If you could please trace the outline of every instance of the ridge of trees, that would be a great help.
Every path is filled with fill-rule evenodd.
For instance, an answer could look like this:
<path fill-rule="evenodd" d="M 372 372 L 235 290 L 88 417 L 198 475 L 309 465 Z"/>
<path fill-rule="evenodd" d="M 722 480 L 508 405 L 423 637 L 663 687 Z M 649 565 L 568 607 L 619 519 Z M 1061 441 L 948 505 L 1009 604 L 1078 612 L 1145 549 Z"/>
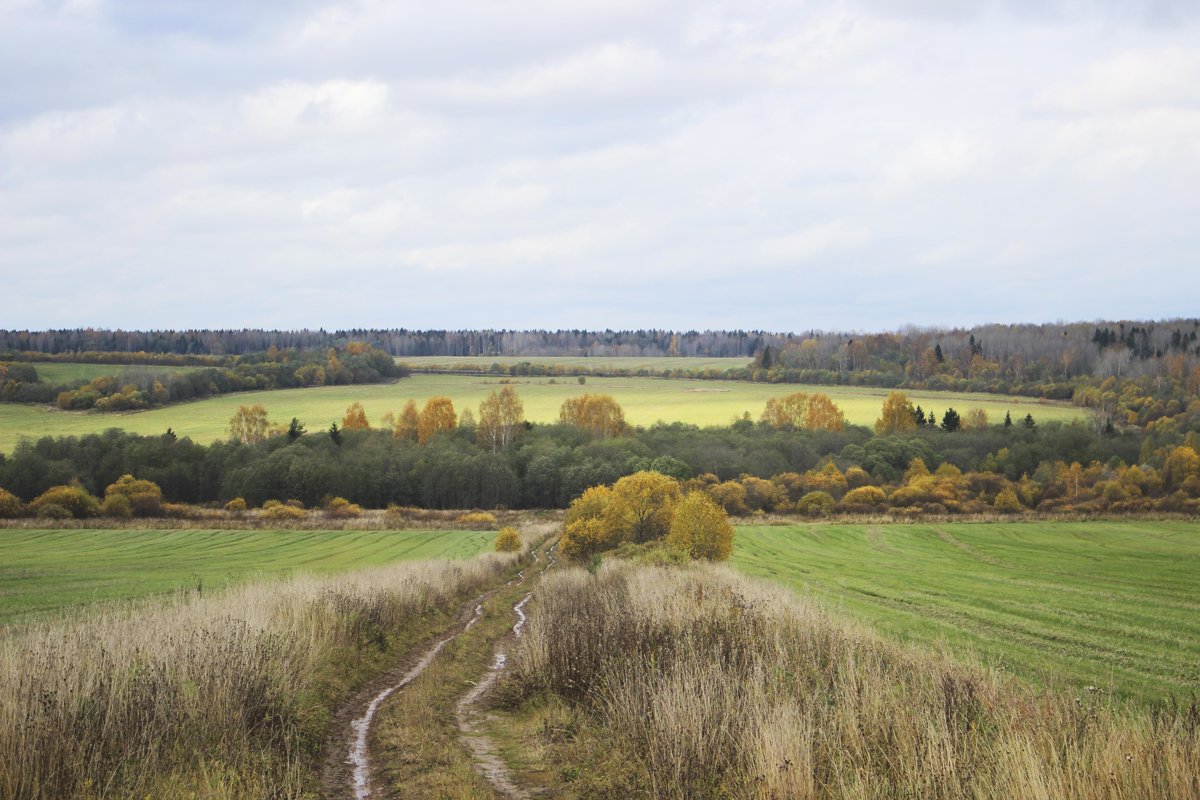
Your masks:
<path fill-rule="evenodd" d="M 138 360 L 119 374 L 99 376 L 66 384 L 48 384 L 40 379 L 35 364 L 24 360 L 0 360 L 0 401 L 53 403 L 64 410 L 122 411 L 140 409 L 232 392 L 340 384 L 374 383 L 405 376 L 409 372 L 380 349 L 361 343 L 350 343 L 342 347 L 318 352 L 271 349 L 266 352 L 234 357 L 202 358 L 199 363 L 212 362 L 222 366 L 205 366 L 185 372 L 154 371 L 153 366 L 178 366 L 176 356 L 132 354 Z M 112 357 L 90 363 L 119 363 L 119 353 L 93 353 L 89 355 Z M 31 353 L 1 354 L 26 359 Z"/>

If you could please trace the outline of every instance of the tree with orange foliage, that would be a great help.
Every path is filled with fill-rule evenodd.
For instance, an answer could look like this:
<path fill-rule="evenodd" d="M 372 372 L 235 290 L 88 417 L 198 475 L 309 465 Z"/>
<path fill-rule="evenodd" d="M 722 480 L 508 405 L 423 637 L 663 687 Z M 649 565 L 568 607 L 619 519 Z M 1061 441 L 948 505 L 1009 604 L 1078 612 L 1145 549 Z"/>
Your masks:
<path fill-rule="evenodd" d="M 438 433 L 455 431 L 457 424 L 457 417 L 451 400 L 446 397 L 433 397 L 427 401 L 420 414 L 418 425 L 418 443 L 424 445 L 433 439 Z"/>
<path fill-rule="evenodd" d="M 343 430 L 368 430 L 370 427 L 364 408 L 360 402 L 354 401 L 348 408 L 343 418 L 342 425 Z"/>
<path fill-rule="evenodd" d="M 808 394 L 801 392 L 797 392 L 781 398 L 769 398 L 762 414 L 761 421 L 778 430 L 796 430 L 803 427 L 808 407 L 809 399 Z"/>

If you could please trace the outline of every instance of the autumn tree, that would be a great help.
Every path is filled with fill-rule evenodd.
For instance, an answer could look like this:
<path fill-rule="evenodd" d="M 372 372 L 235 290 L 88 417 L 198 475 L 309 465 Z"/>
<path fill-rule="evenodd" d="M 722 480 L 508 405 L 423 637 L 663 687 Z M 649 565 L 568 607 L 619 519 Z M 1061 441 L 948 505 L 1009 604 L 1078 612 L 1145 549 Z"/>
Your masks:
<path fill-rule="evenodd" d="M 420 414 L 418 425 L 418 442 L 423 445 L 432 440 L 438 433 L 454 431 L 457 425 L 457 417 L 451 400 L 446 397 L 433 397 L 427 401 Z"/>
<path fill-rule="evenodd" d="M 889 393 L 882 406 L 881 415 L 875 422 L 875 430 L 877 434 L 886 434 L 912 431 L 916 429 L 915 410 L 912 404 L 903 392 L 895 391 Z"/>
<path fill-rule="evenodd" d="M 262 404 L 255 404 L 250 406 L 240 406 L 229 422 L 229 433 L 232 438 L 244 444 L 254 444 L 265 440 L 269 426 L 267 411 Z"/>
<path fill-rule="evenodd" d="M 697 491 L 689 494 L 680 501 L 674 512 L 667 537 L 668 543 L 690 555 L 693 559 L 724 560 L 731 554 L 734 531 L 724 510 L 704 493 Z"/>
<path fill-rule="evenodd" d="M 626 427 L 623 410 L 612 396 L 586 394 L 567 399 L 560 408 L 560 422 L 573 425 L 587 431 L 595 438 L 609 438 L 621 435 Z"/>
<path fill-rule="evenodd" d="M 795 430 L 803 428 L 809 404 L 809 396 L 802 392 L 796 392 L 781 398 L 768 398 L 760 421 L 778 430 Z"/>
<path fill-rule="evenodd" d="M 804 427 L 809 430 L 841 431 L 845 430 L 845 415 L 837 405 L 825 394 L 818 393 L 810 396 L 804 420 Z"/>
<path fill-rule="evenodd" d="M 481 402 L 477 435 L 477 442 L 495 452 L 505 447 L 515 440 L 517 432 L 524 422 L 524 414 L 523 405 L 516 392 L 511 386 L 505 386 L 498 392 L 493 392 Z"/>
<path fill-rule="evenodd" d="M 367 430 L 370 426 L 364 408 L 360 402 L 354 401 L 347 409 L 342 421 L 342 430 Z"/>
<path fill-rule="evenodd" d="M 405 439 L 413 442 L 418 441 L 420 421 L 420 416 L 415 400 L 409 400 L 395 423 L 393 437 L 397 439 Z"/>
<path fill-rule="evenodd" d="M 621 540 L 641 543 L 663 537 L 668 533 L 674 509 L 680 498 L 679 482 L 673 478 L 656 472 L 642 471 L 621 478 L 613 485 L 612 498 L 603 519 L 614 526 Z"/>
<path fill-rule="evenodd" d="M 989 422 L 988 416 L 985 410 L 981 408 L 972 408 L 967 412 L 962 421 L 963 430 L 981 431 L 987 429 Z"/>
<path fill-rule="evenodd" d="M 566 558 L 585 562 L 598 552 L 615 547 L 619 542 L 620 531 L 606 516 L 613 499 L 613 491 L 607 486 L 601 485 L 589 488 L 571 503 L 566 512 L 564 531 L 560 541 L 560 550 Z"/>

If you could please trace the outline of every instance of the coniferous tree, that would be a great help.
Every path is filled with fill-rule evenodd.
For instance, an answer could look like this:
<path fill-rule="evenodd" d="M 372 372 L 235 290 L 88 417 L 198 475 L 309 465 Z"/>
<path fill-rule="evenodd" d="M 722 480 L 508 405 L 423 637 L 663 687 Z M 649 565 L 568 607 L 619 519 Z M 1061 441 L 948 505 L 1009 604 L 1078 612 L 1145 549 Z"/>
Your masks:
<path fill-rule="evenodd" d="M 948 432 L 953 432 L 958 430 L 961 425 L 961 419 L 959 414 L 952 408 L 948 408 L 943 417 L 941 427 Z"/>

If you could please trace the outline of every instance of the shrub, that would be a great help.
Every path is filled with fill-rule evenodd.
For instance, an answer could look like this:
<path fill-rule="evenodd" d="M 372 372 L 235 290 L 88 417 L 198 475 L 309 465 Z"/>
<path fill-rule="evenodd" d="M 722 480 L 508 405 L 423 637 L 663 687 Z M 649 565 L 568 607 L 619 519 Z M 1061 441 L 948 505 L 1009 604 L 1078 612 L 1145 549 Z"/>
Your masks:
<path fill-rule="evenodd" d="M 260 516 L 262 519 L 271 520 L 281 520 L 286 521 L 302 519 L 307 515 L 304 509 L 290 505 L 286 505 L 277 501 L 267 501 L 264 505 Z"/>
<path fill-rule="evenodd" d="M 101 505 L 101 514 L 108 517 L 119 518 L 128 518 L 133 516 L 134 512 L 133 506 L 129 498 L 122 494 L 113 494 L 107 496 Z"/>
<path fill-rule="evenodd" d="M 828 516 L 833 512 L 835 505 L 835 499 L 827 492 L 818 490 L 807 493 L 796 502 L 796 511 L 807 516 Z"/>
<path fill-rule="evenodd" d="M 357 518 L 362 517 L 363 511 L 360 505 L 352 503 L 342 497 L 334 497 L 328 504 L 326 508 L 327 515 L 331 517 L 344 519 Z"/>
<path fill-rule="evenodd" d="M 36 517 L 44 519 L 70 519 L 74 515 L 66 508 L 54 503 L 46 503 L 39 506 L 36 511 Z"/>
<path fill-rule="evenodd" d="M 20 516 L 23 510 L 22 504 L 19 498 L 1 487 L 0 489 L 0 518 L 14 518 Z"/>
<path fill-rule="evenodd" d="M 495 550 L 498 552 L 518 552 L 521 548 L 521 542 L 519 534 L 516 528 L 509 526 L 504 526 L 499 532 L 495 541 Z"/>
<path fill-rule="evenodd" d="M 224 509 L 229 512 L 234 513 L 241 513 L 247 511 L 247 504 L 243 497 L 236 497 L 225 504 Z"/>
<path fill-rule="evenodd" d="M 131 513 L 141 517 L 158 516 L 161 512 L 163 497 L 161 489 L 157 484 L 148 480 L 136 479 L 131 474 L 125 474 L 106 488 L 105 497 L 122 496 L 126 497 L 130 505 Z"/>
<path fill-rule="evenodd" d="M 883 490 L 874 486 L 863 486 L 848 491 L 842 500 L 842 506 L 844 510 L 862 512 L 879 510 L 887 504 L 887 497 Z"/>
<path fill-rule="evenodd" d="M 74 518 L 84 518 L 96 516 L 100 510 L 99 501 L 85 489 L 77 484 L 55 486 L 48 489 L 30 503 L 30 508 L 37 513 L 46 505 L 54 505 L 66 510 Z"/>
<path fill-rule="evenodd" d="M 489 512 L 475 511 L 462 514 L 457 517 L 456 521 L 465 526 L 474 529 L 485 529 L 496 525 L 497 521 L 495 515 Z"/>
<path fill-rule="evenodd" d="M 1025 510 L 1018 498 L 1015 491 L 1011 488 L 1006 488 L 997 494 L 993 505 L 995 510 L 1002 513 L 1015 513 Z"/>

